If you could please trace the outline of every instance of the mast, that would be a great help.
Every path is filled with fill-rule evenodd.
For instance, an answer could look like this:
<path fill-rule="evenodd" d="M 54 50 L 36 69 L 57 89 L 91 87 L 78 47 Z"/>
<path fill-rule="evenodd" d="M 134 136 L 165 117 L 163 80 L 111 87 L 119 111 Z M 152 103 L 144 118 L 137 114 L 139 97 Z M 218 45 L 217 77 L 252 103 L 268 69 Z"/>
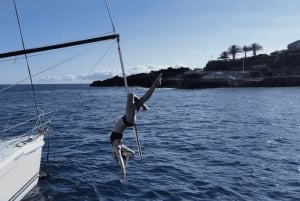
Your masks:
<path fill-rule="evenodd" d="M 112 34 L 110 35 L 109 35 L 97 37 L 81 40 L 69 42 L 58 44 L 46 46 L 38 47 L 36 48 L 26 49 L 14 51 L 2 53 L 0 53 L 0 58 L 4 58 L 21 55 L 30 54 L 45 51 L 64 48 L 74 46 L 91 43 L 108 40 L 111 40 L 119 38 L 119 34 Z"/>

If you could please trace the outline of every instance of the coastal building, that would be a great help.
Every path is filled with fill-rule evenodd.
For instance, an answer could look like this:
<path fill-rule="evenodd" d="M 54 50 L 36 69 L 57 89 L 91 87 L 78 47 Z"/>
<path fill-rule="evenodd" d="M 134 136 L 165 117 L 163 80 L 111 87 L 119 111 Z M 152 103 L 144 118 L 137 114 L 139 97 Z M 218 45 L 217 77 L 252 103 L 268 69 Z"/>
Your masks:
<path fill-rule="evenodd" d="M 298 40 L 294 42 L 289 44 L 288 44 L 287 48 L 288 46 L 288 50 L 300 50 L 300 40 Z"/>

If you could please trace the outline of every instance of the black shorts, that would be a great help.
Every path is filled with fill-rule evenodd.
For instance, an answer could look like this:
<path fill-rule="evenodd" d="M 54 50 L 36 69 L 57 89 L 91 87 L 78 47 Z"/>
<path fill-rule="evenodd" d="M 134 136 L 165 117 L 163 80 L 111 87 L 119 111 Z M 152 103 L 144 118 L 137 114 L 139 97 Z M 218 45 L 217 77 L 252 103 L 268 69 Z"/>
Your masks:
<path fill-rule="evenodd" d="M 115 139 L 122 139 L 123 137 L 123 133 L 112 132 L 110 136 L 110 143 L 112 144 Z"/>

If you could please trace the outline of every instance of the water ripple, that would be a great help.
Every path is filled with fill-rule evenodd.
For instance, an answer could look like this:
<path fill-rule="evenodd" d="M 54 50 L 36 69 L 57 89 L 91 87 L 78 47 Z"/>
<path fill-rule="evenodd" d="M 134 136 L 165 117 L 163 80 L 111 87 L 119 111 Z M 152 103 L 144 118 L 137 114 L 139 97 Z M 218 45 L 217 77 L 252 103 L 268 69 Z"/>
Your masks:
<path fill-rule="evenodd" d="M 108 141 L 109 133 L 115 120 L 122 115 L 124 108 L 124 91 L 120 88 L 90 88 L 84 85 L 45 86 L 37 88 L 37 98 L 50 110 L 56 111 L 51 125 L 50 176 L 40 180 L 38 185 L 25 200 L 42 200 L 57 201 L 72 200 L 76 201 L 89 200 L 101 201 L 120 200 L 224 200 L 251 200 L 297 200 L 300 196 L 299 188 L 300 148 L 299 122 L 300 116 L 300 97 L 299 88 L 257 88 L 190 90 L 157 90 L 148 102 L 151 110 L 140 114 L 137 120 L 137 125 L 141 140 L 145 159 L 140 161 L 137 157 L 129 162 L 127 177 L 123 183 L 119 181 L 120 168 L 111 155 L 111 146 Z M 16 107 L 22 110 L 29 100 L 22 90 L 6 94 L 4 101 L 15 98 L 20 101 L 20 105 L 16 102 L 1 109 Z M 132 130 L 128 129 L 124 134 L 126 144 L 135 149 L 135 140 Z M 140 95 L 146 91 L 143 89 L 131 89 Z M 42 169 L 46 168 L 45 161 L 42 161 Z"/>

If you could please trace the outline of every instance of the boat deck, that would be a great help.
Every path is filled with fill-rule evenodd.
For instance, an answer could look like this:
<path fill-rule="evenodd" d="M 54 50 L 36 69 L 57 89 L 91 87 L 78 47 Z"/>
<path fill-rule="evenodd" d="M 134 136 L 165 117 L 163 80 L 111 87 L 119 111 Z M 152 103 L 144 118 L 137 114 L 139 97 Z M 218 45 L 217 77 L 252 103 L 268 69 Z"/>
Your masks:
<path fill-rule="evenodd" d="M 12 139 L 2 140 L 0 138 L 0 163 L 10 156 L 14 153 L 21 149 L 25 144 L 32 142 L 33 138 L 30 136 L 19 136 L 21 137 L 16 137 Z"/>

